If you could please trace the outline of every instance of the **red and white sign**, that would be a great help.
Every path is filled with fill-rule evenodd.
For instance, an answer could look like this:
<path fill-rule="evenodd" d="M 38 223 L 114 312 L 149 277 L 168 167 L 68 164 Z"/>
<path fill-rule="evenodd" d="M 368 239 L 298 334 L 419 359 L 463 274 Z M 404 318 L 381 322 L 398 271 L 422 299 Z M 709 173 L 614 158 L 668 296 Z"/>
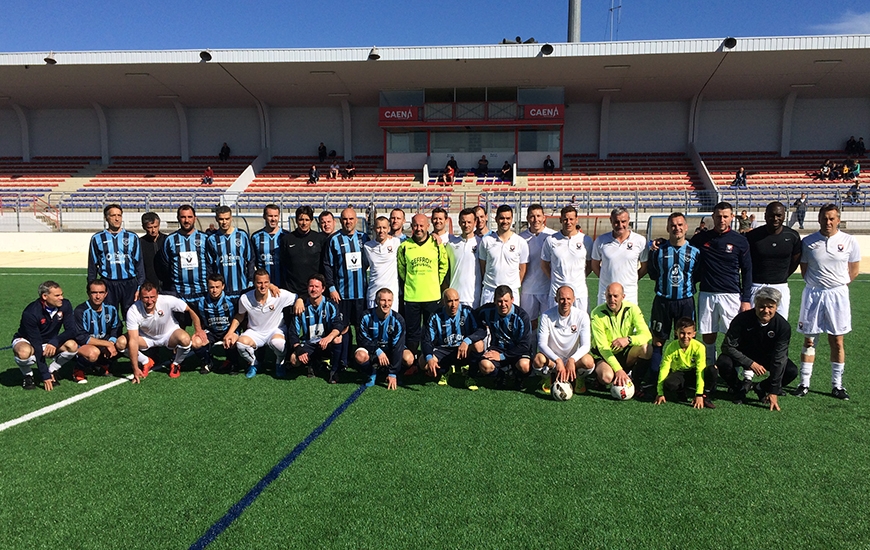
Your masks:
<path fill-rule="evenodd" d="M 379 120 L 382 122 L 390 122 L 415 121 L 419 120 L 419 107 L 407 106 L 409 107 L 379 107 Z"/>
<path fill-rule="evenodd" d="M 564 120 L 564 105 L 555 105 L 524 105 L 523 108 L 524 119 L 535 119 L 558 120 Z"/>

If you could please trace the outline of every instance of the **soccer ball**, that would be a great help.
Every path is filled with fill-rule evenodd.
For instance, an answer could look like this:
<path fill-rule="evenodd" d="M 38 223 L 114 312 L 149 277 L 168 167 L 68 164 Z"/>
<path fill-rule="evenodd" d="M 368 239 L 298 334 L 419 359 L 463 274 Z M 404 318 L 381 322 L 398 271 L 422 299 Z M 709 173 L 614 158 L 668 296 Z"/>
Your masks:
<path fill-rule="evenodd" d="M 572 398 L 573 394 L 573 388 L 569 382 L 557 381 L 551 385 L 551 394 L 554 399 L 558 401 L 566 401 Z"/>
<path fill-rule="evenodd" d="M 611 386 L 611 393 L 614 399 L 622 401 L 623 400 L 628 400 L 632 399 L 635 393 L 635 387 L 631 379 L 628 379 L 625 385 L 621 386 L 615 385 L 615 384 Z"/>

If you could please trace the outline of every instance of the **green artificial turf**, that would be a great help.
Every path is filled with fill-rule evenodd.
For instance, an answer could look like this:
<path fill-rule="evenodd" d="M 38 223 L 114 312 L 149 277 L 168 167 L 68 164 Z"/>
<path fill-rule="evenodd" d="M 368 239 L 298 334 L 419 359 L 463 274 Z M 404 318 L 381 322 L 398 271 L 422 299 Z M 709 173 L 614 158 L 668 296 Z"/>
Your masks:
<path fill-rule="evenodd" d="M 757 404 L 733 405 L 722 391 L 715 410 L 696 410 L 682 403 L 615 402 L 607 393 L 591 391 L 559 404 L 537 391 L 464 390 L 456 376 L 447 388 L 416 378 L 393 393 L 380 386 L 368 389 L 213 542 L 212 548 L 703 548 L 854 548 L 866 546 L 870 528 L 863 512 L 870 487 L 866 398 L 870 377 L 863 365 L 870 356 L 863 321 L 870 314 L 869 278 L 863 276 L 852 285 L 853 331 L 846 339 L 847 362 L 845 384 L 853 398 L 847 403 L 830 398 L 827 342 L 820 342 L 812 391 L 806 399 L 783 397 L 781 412 L 771 413 Z M 4 548 L 180 548 L 189 547 L 352 394 L 361 378 L 350 372 L 344 383 L 335 386 L 294 373 L 290 380 L 198 374 L 190 364 L 176 381 L 157 371 L 137 387 L 127 383 L 0 433 L 0 542 Z M 82 271 L 30 272 L 30 277 L 0 271 L 0 318 L 7 343 L 16 329 L 21 308 L 35 297 L 35 286 L 45 278 L 57 279 L 74 305 L 85 298 Z M 108 380 L 91 377 L 87 386 L 66 381 L 54 392 L 24 391 L 9 349 L 0 353 L 0 423 L 87 390 Z M 795 327 L 802 283 L 793 277 L 791 322 Z M 641 283 L 641 303 L 650 303 L 651 283 Z M 802 341 L 795 330 L 791 350 L 796 361 Z"/>

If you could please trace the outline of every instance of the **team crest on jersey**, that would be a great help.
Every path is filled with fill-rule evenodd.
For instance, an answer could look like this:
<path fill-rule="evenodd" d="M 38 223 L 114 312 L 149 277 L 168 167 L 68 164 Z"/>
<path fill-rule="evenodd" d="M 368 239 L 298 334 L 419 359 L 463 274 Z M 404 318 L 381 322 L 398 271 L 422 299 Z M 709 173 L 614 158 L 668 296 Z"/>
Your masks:
<path fill-rule="evenodd" d="M 576 249 L 579 250 L 583 247 L 582 242 L 577 242 L 575 245 Z"/>
<path fill-rule="evenodd" d="M 393 334 L 395 331 L 396 330 L 394 326 L 388 326 L 387 329 L 387 334 Z"/>
<path fill-rule="evenodd" d="M 163 310 L 157 310 L 157 315 L 161 317 L 165 315 L 164 314 Z"/>
<path fill-rule="evenodd" d="M 393 249 L 392 246 L 388 246 L 387 249 L 388 253 L 392 253 Z"/>
<path fill-rule="evenodd" d="M 628 242 L 626 245 L 626 248 L 629 250 L 633 249 L 633 244 L 632 242 Z"/>
<path fill-rule="evenodd" d="M 767 336 L 770 338 L 774 338 L 775 336 L 775 332 L 771 330 L 772 331 L 768 331 Z"/>
<path fill-rule="evenodd" d="M 578 329 L 577 325 L 575 324 L 570 326 L 571 330 L 572 333 L 576 333 Z"/>
<path fill-rule="evenodd" d="M 803 322 L 799 322 L 798 325 L 799 329 L 803 329 L 804 328 L 804 324 Z"/>
<path fill-rule="evenodd" d="M 472 252 L 475 253 L 477 252 L 477 248 L 479 248 L 477 246 L 473 246 L 472 248 Z"/>
<path fill-rule="evenodd" d="M 271 312 L 272 311 L 275 309 L 275 305 L 274 304 L 270 304 L 268 308 Z"/>
<path fill-rule="evenodd" d="M 838 244 L 837 249 L 838 247 L 838 251 L 843 252 L 844 250 L 844 245 L 842 244 Z"/>
<path fill-rule="evenodd" d="M 313 247 L 314 245 L 313 241 L 308 241 L 308 243 L 307 243 L 309 247 Z"/>
<path fill-rule="evenodd" d="M 513 252 L 514 252 L 516 248 L 515 245 L 511 245 L 509 248 L 510 251 Z"/>
<path fill-rule="evenodd" d="M 235 244 L 237 247 L 241 247 L 242 243 L 242 241 L 240 237 L 237 237 L 235 240 Z"/>
<path fill-rule="evenodd" d="M 726 252 L 728 253 L 732 253 L 733 251 L 733 245 L 731 244 L 726 244 Z"/>

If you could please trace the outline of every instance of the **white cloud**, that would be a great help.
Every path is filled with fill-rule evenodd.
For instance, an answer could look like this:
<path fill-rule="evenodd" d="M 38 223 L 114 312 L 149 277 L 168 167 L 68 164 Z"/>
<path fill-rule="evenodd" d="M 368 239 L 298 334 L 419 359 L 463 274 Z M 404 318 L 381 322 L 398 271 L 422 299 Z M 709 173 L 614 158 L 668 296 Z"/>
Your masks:
<path fill-rule="evenodd" d="M 839 16 L 837 20 L 829 23 L 819 24 L 812 27 L 815 31 L 821 32 L 827 34 L 870 34 L 870 12 L 862 13 L 847 12 Z"/>

